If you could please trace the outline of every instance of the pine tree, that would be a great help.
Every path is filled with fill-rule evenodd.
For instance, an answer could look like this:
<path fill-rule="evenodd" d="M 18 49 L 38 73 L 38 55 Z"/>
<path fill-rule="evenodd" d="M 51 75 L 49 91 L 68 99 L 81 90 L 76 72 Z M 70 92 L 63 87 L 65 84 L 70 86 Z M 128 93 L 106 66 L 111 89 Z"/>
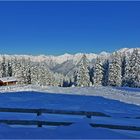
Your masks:
<path fill-rule="evenodd" d="M 12 65 L 10 61 L 8 61 L 8 65 L 7 68 L 8 68 L 7 72 L 7 76 L 10 77 L 12 76 Z"/>
<path fill-rule="evenodd" d="M 94 70 L 94 74 L 93 78 L 94 86 L 101 86 L 103 83 L 103 65 L 100 58 L 98 57 L 97 56 L 95 63 Z"/>
<path fill-rule="evenodd" d="M 59 78 L 60 80 L 59 75 L 59 73 L 54 73 L 54 81 L 52 83 L 53 86 L 58 86 L 59 84 Z"/>
<path fill-rule="evenodd" d="M 45 73 L 45 77 L 46 85 L 51 86 L 54 84 L 54 79 L 55 81 L 54 77 L 54 74 L 51 72 L 47 66 L 46 64 Z"/>
<path fill-rule="evenodd" d="M 125 75 L 126 71 L 124 70 L 126 70 L 127 58 L 125 54 L 122 56 L 122 86 L 126 85 L 125 84 Z"/>
<path fill-rule="evenodd" d="M 111 86 L 121 86 L 122 81 L 121 78 L 121 70 L 122 72 L 121 67 L 121 59 L 118 53 L 116 51 L 112 56 L 111 60 L 109 64 L 109 81 L 108 82 L 110 83 L 107 83 Z"/>
<path fill-rule="evenodd" d="M 83 55 L 83 56 L 80 61 L 79 64 L 79 68 L 77 73 L 77 77 L 76 79 L 77 81 L 76 80 L 77 86 L 89 86 L 90 84 L 90 80 L 88 66 L 88 61 L 86 55 Z"/>
<path fill-rule="evenodd" d="M 39 83 L 41 86 L 45 86 L 46 84 L 45 76 L 46 76 L 45 70 L 45 66 L 44 63 L 41 63 L 39 67 Z"/>
<path fill-rule="evenodd" d="M 39 83 L 39 63 L 32 63 L 30 70 L 31 70 L 31 83 L 34 85 L 38 85 Z"/>
<path fill-rule="evenodd" d="M 5 56 L 3 56 L 2 61 L 1 67 L 2 71 L 2 77 L 6 77 L 6 63 Z"/>
<path fill-rule="evenodd" d="M 30 59 L 26 59 L 28 60 L 25 60 L 25 69 L 26 67 L 25 72 L 25 84 L 31 84 L 31 64 Z"/>
<path fill-rule="evenodd" d="M 26 63 L 25 58 L 22 58 L 20 64 L 21 66 L 19 70 L 20 72 L 19 71 L 20 75 L 19 74 L 20 78 L 19 76 L 20 81 L 19 79 L 20 83 L 20 84 L 25 85 L 23 84 L 27 84 L 26 70 Z"/>
<path fill-rule="evenodd" d="M 12 70 L 12 76 L 15 76 L 16 75 L 16 71 L 17 61 L 16 57 L 15 57 L 11 59 L 11 63 L 12 67 L 11 66 Z"/>
<path fill-rule="evenodd" d="M 109 60 L 108 59 L 104 61 L 103 66 L 103 86 L 108 86 L 108 82 L 109 72 Z"/>
<path fill-rule="evenodd" d="M 20 80 L 21 78 L 21 62 L 18 60 L 17 59 L 15 56 L 14 59 L 12 61 L 12 76 L 14 76 L 17 80 L 17 84 L 21 84 Z"/>
<path fill-rule="evenodd" d="M 0 60 L 0 79 L 2 76 L 3 71 L 2 66 L 2 62 Z"/>
<path fill-rule="evenodd" d="M 125 73 L 125 80 L 124 78 L 125 84 L 123 85 L 127 86 L 134 87 L 140 87 L 140 54 L 139 54 L 137 49 L 135 49 L 132 54 L 128 59 L 126 64 Z"/>

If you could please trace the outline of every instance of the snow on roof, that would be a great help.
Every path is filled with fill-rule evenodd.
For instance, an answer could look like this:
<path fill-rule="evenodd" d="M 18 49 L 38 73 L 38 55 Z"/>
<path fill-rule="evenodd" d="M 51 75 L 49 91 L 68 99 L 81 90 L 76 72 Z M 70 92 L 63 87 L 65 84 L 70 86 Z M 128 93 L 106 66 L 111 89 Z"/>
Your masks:
<path fill-rule="evenodd" d="M 11 82 L 16 81 L 18 80 L 14 77 L 2 77 L 4 78 L 0 78 L 0 81 L 5 82 Z"/>

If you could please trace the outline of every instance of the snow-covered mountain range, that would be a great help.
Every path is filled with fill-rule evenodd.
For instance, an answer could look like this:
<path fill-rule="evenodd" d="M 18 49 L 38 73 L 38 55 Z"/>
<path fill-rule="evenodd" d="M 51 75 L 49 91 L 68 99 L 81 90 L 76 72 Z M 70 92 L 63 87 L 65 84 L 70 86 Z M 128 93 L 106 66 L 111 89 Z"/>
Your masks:
<path fill-rule="evenodd" d="M 65 54 L 57 56 L 49 55 L 40 55 L 36 56 L 30 55 L 9 55 L 5 54 L 5 56 L 10 58 L 14 58 L 15 56 L 20 59 L 20 58 L 25 57 L 23 58 L 29 59 L 29 57 L 32 61 L 36 62 L 40 62 L 45 61 L 49 64 L 50 63 L 54 63 L 61 64 L 65 62 L 66 61 L 71 60 L 76 63 L 79 62 L 84 53 L 80 53 L 72 54 L 65 53 Z M 109 53 L 104 51 L 98 54 L 92 53 L 85 53 L 87 57 L 89 60 L 90 61 L 91 61 L 97 57 L 97 56 L 100 57 L 105 58 L 109 57 L 111 53 Z M 132 53 L 135 48 L 123 48 L 119 50 L 116 51 L 120 53 L 126 53 L 124 54 L 131 53 Z M 140 53 L 140 48 L 137 48 L 139 51 Z"/>
<path fill-rule="evenodd" d="M 22 59 L 24 57 L 25 59 L 29 59 L 34 62 L 45 62 L 48 66 L 49 68 L 55 72 L 67 73 L 67 70 L 69 70 L 73 68 L 73 67 L 77 65 L 77 64 L 80 60 L 83 55 L 83 53 L 71 54 L 65 53 L 65 54 L 57 56 L 49 55 L 40 55 L 36 56 L 30 55 L 6 55 L 5 53 L 6 58 L 9 58 L 10 59 L 15 57 L 19 59 Z M 94 61 L 97 57 L 101 57 L 103 60 L 109 58 L 112 53 L 109 53 L 104 51 L 98 54 L 92 53 L 87 53 L 85 54 L 90 63 L 94 62 Z M 123 48 L 119 50 L 117 50 L 118 53 L 123 54 L 131 54 L 135 48 Z M 2 56 L 4 55 L 0 55 L 0 59 L 2 59 Z M 140 54 L 140 48 L 137 48 L 139 51 Z"/>

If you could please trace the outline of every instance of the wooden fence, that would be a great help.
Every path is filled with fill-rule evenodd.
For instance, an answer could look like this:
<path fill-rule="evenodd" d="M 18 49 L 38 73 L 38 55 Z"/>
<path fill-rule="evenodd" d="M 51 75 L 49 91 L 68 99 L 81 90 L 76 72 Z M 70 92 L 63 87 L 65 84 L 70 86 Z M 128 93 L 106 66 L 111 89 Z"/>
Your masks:
<path fill-rule="evenodd" d="M 0 112 L 4 112 L 27 113 L 34 113 L 38 116 L 45 113 L 45 114 L 49 114 L 70 115 L 75 115 L 86 116 L 87 118 L 91 118 L 92 116 L 107 117 L 111 117 L 111 116 L 101 112 L 82 111 L 65 110 L 51 109 L 32 109 L 16 108 L 0 108 Z M 48 121 L 32 120 L 21 120 L 5 119 L 0 119 L 0 123 L 3 123 L 11 125 L 37 125 L 38 127 L 42 127 L 44 125 L 57 126 L 64 125 L 62 126 L 67 126 L 72 124 L 76 122 L 64 121 L 65 122 L 56 121 Z M 105 124 L 89 123 L 92 127 L 97 127 L 113 129 L 130 130 L 136 131 L 140 131 L 140 127 L 134 126 L 119 125 Z"/>

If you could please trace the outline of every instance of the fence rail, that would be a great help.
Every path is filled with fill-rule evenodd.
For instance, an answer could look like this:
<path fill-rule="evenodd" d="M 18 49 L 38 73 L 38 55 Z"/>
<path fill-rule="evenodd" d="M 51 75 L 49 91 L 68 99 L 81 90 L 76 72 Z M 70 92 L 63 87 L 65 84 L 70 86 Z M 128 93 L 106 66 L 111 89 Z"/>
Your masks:
<path fill-rule="evenodd" d="M 0 112 L 6 112 L 28 113 L 34 113 L 38 116 L 44 113 L 50 114 L 73 115 L 82 115 L 87 117 L 90 118 L 93 116 L 108 117 L 112 117 L 108 115 L 101 112 L 97 112 L 81 111 L 77 111 L 65 110 L 49 109 L 32 109 L 16 108 L 0 108 Z M 3 123 L 11 125 L 37 125 L 38 127 L 42 127 L 43 125 L 52 126 L 62 126 L 60 125 L 66 126 L 70 125 L 76 122 L 63 121 L 65 122 L 59 121 L 60 122 L 54 121 L 46 121 L 32 120 L 19 120 L 7 119 L 9 120 L 4 119 L 0 119 L 0 123 Z M 103 124 L 89 123 L 92 127 L 97 127 L 113 129 L 127 130 L 140 131 L 140 127 L 134 126 L 118 125 L 107 124 Z"/>
<path fill-rule="evenodd" d="M 0 112 L 10 112 L 25 113 L 34 113 L 38 115 L 36 116 L 38 116 L 44 113 L 51 114 L 56 114 L 71 115 L 80 115 L 87 116 L 89 118 L 93 116 L 107 117 L 111 117 L 110 116 L 104 113 L 98 112 L 81 111 L 79 111 L 65 110 L 49 109 L 32 109 L 16 108 L 0 108 Z"/>
<path fill-rule="evenodd" d="M 0 120 L 0 124 L 1 123 L 12 125 L 37 125 L 38 127 L 42 127 L 43 125 L 52 126 L 67 126 L 73 124 L 73 122 L 59 122 L 49 121 L 45 121 L 31 120 Z"/>

